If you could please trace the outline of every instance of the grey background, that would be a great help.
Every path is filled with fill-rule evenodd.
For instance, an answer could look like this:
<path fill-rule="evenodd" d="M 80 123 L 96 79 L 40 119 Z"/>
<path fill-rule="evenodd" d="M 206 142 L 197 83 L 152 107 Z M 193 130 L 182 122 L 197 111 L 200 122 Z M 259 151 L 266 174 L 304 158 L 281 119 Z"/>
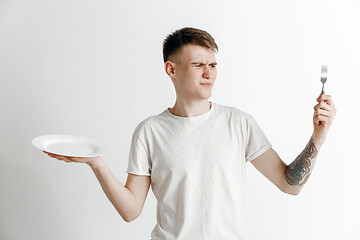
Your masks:
<path fill-rule="evenodd" d="M 313 110 L 321 90 L 320 71 L 322 64 L 327 64 L 329 71 L 325 92 L 333 96 L 338 113 L 320 154 L 312 175 L 300 195 L 295 197 L 283 194 L 252 166 L 248 165 L 246 188 L 244 195 L 244 224 L 248 239 L 272 239 L 276 240 L 303 239 L 360 239 L 360 232 L 357 227 L 360 220 L 358 177 L 359 115 L 358 99 L 359 87 L 357 70 L 359 66 L 359 2 L 350 0 L 338 1 L 264 1 L 110 1 L 52 0 L 15 1 L 1 0 L 0 6 L 0 107 L 2 111 L 0 121 L 0 239 L 9 240 L 32 239 L 41 240 L 74 239 L 150 239 L 150 234 L 156 222 L 156 200 L 150 189 L 142 214 L 132 223 L 124 222 L 106 197 L 90 168 L 80 164 L 69 164 L 50 158 L 30 144 L 33 138 L 46 134 L 69 134 L 89 137 L 103 142 L 111 148 L 104 159 L 117 178 L 125 185 L 127 163 L 132 132 L 140 121 L 173 105 L 176 96 L 171 81 L 165 73 L 162 58 L 162 41 L 170 32 L 185 26 L 199 27 L 211 33 L 219 46 L 218 63 L 218 76 L 210 100 L 220 104 L 235 106 L 253 115 L 280 156 L 288 164 L 303 150 L 311 135 Z"/>

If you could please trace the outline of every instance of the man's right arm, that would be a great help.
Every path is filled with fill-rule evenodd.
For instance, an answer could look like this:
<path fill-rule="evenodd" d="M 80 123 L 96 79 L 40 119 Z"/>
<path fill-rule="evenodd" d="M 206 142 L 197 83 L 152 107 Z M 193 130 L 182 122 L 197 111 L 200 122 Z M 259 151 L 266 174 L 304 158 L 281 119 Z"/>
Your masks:
<path fill-rule="evenodd" d="M 103 190 L 110 201 L 123 219 L 127 222 L 131 222 L 139 216 L 143 208 L 148 192 L 150 186 L 151 178 L 150 176 L 143 176 L 131 174 L 128 174 L 126 185 L 124 186 L 117 180 L 101 157 L 72 157 L 60 155 L 43 151 L 51 157 L 70 163 L 74 162 L 77 163 L 85 163 L 91 167 L 97 178 Z"/>
<path fill-rule="evenodd" d="M 151 180 L 151 176 L 144 176 L 129 174 L 125 186 L 120 183 L 115 177 L 105 163 L 103 159 L 99 157 L 97 160 L 92 162 L 88 164 L 91 168 L 96 176 L 104 192 L 117 211 L 120 215 L 126 222 L 130 222 L 137 218 L 142 211 L 149 189 Z"/>

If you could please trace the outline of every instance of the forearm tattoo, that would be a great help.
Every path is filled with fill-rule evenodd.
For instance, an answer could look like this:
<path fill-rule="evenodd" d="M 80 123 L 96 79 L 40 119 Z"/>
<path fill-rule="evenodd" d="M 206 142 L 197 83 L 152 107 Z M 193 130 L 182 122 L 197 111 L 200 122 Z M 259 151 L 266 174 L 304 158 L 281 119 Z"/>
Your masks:
<path fill-rule="evenodd" d="M 285 177 L 288 184 L 295 186 L 301 186 L 306 183 L 309 177 L 311 172 L 310 173 L 311 160 L 315 158 L 317 156 L 318 152 L 313 139 L 311 136 L 311 138 L 304 150 L 300 153 L 300 154 L 291 164 L 286 167 L 285 173 Z"/>

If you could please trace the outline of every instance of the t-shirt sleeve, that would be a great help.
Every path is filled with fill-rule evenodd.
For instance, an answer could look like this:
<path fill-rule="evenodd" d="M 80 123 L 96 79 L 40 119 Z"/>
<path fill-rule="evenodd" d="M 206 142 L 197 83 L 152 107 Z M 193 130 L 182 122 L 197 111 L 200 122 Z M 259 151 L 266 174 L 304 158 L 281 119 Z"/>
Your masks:
<path fill-rule="evenodd" d="M 248 114 L 247 115 L 247 143 L 245 149 L 245 156 L 246 162 L 249 162 L 253 160 L 262 154 L 267 150 L 272 147 L 272 145 L 267 138 L 261 128 L 252 115 Z"/>
<path fill-rule="evenodd" d="M 152 166 L 148 151 L 145 144 L 144 145 L 145 140 L 145 136 L 143 127 L 141 124 L 134 130 L 133 134 L 130 149 L 128 162 L 128 166 L 126 172 L 126 173 L 130 173 L 138 175 L 142 175 L 151 176 L 151 168 Z"/>

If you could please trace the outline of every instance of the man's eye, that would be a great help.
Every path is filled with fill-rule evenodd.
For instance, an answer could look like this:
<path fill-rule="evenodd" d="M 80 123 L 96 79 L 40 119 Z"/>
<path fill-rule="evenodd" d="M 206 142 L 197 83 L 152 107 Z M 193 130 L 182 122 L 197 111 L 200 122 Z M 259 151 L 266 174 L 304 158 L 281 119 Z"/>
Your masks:
<path fill-rule="evenodd" d="M 196 64 L 195 67 L 202 67 L 206 64 Z M 217 66 L 215 65 L 210 65 L 209 64 L 210 68 L 214 68 Z"/>

